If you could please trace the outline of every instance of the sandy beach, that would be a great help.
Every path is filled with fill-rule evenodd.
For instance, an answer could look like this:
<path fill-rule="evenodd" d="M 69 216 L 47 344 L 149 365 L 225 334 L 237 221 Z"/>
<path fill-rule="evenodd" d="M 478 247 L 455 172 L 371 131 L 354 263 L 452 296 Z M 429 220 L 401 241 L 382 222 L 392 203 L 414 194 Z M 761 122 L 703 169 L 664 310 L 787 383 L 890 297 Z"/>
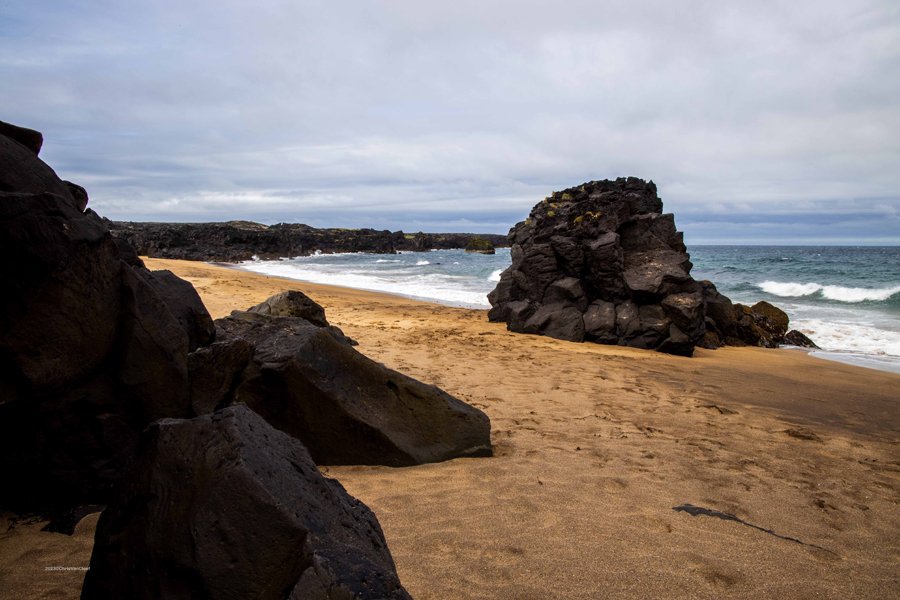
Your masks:
<path fill-rule="evenodd" d="M 763 598 L 900 598 L 900 376 L 822 360 L 799 351 L 734 348 L 698 351 L 693 359 L 610 346 L 573 343 L 507 332 L 504 324 L 488 323 L 485 311 L 446 307 L 383 294 L 303 283 L 203 263 L 146 259 L 149 269 L 168 269 L 194 284 L 214 319 L 250 306 L 281 290 L 299 289 L 324 306 L 330 322 L 359 342 L 358 351 L 394 369 L 440 387 L 485 411 L 491 419 L 494 456 L 398 469 L 383 467 L 321 467 L 375 512 L 383 528 L 403 584 L 416 599 Z M 87 567 L 95 515 L 84 518 L 73 537 L 40 531 L 44 523 L 25 520 L 0 522 L 0 595 L 4 598 L 78 598 L 83 571 L 45 570 L 49 567 Z"/>

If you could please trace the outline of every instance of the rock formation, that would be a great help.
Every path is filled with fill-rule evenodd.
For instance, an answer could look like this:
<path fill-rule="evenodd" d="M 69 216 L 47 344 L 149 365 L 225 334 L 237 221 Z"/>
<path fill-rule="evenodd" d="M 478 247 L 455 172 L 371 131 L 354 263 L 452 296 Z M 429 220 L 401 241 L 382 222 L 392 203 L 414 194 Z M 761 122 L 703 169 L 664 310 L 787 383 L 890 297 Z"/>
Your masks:
<path fill-rule="evenodd" d="M 324 600 L 342 598 L 409 599 L 399 581 L 381 529 L 371 510 L 347 494 L 338 482 L 323 477 L 300 442 L 274 429 L 247 407 L 238 406 L 189 420 L 166 419 L 154 423 L 145 434 L 142 453 L 122 490 L 100 517 L 90 566 L 81 597 L 86 600 L 189 598 L 198 599 L 244 598 Z"/>
<path fill-rule="evenodd" d="M 566 340 L 616 344 L 690 356 L 696 344 L 713 347 L 726 343 L 771 346 L 781 342 L 787 329 L 787 315 L 765 302 L 750 308 L 732 303 L 708 282 L 697 282 L 689 275 L 692 267 L 681 233 L 676 230 L 673 215 L 664 213 L 654 183 L 631 177 L 590 182 L 551 195 L 533 208 L 528 219 L 516 225 L 509 233 L 512 263 L 488 297 L 492 307 L 489 313 L 490 321 L 505 321 L 511 331 L 544 335 Z"/>
<path fill-rule="evenodd" d="M 437 387 L 428 385 L 391 370 L 355 351 L 341 334 L 296 317 L 279 317 L 236 311 L 229 317 L 217 321 L 221 339 L 243 340 L 253 345 L 253 354 L 225 395 L 218 399 L 204 401 L 207 406 L 223 406 L 233 402 L 243 403 L 251 407 L 274 426 L 302 440 L 318 464 L 381 464 L 401 466 L 440 461 L 459 456 L 487 456 L 491 453 L 489 420 L 484 413 L 456 399 Z"/>
<path fill-rule="evenodd" d="M 495 254 L 495 246 L 490 240 L 479 236 L 474 236 L 468 243 L 465 248 L 466 252 L 491 255 Z"/>
<path fill-rule="evenodd" d="M 35 154 L 37 136 L 7 125 L 0 134 L 0 275 L 5 287 L 0 299 L 0 468 L 5 474 L 0 503 L 5 508 L 46 511 L 83 504 L 102 504 L 133 459 L 141 431 L 158 418 L 187 418 L 214 410 L 234 398 L 237 390 L 266 415 L 297 414 L 284 408 L 306 393 L 289 379 L 277 381 L 277 373 L 300 378 L 299 373 L 329 373 L 352 388 L 327 390 L 347 404 L 369 404 L 365 411 L 357 410 L 366 439 L 383 439 L 384 460 L 402 464 L 489 452 L 489 424 L 485 415 L 438 390 L 378 366 L 350 348 L 351 341 L 326 321 L 322 308 L 294 293 L 253 308 L 258 313 L 301 314 L 304 318 L 247 313 L 247 321 L 288 322 L 281 334 L 264 325 L 246 328 L 249 339 L 223 332 L 218 340 L 215 327 L 193 286 L 166 271 L 149 272 L 127 242 L 111 236 L 103 219 L 85 207 L 87 196 L 81 187 L 61 181 Z M 270 404 L 247 390 L 272 390 L 280 386 L 285 391 Z M 309 436 L 321 456 L 329 456 L 324 447 L 325 432 Z M 285 342 L 285 347 L 275 352 L 269 334 Z M 381 462 L 376 455 L 363 459 L 361 449 L 355 455 L 368 464 Z M 308 392 L 319 401 L 324 384 Z M 346 431 L 334 444 L 350 445 Z M 312 355 L 300 338 L 323 353 Z M 274 363 L 267 365 L 260 357 L 272 356 Z M 298 385 L 313 385 L 301 378 Z"/>
<path fill-rule="evenodd" d="M 237 262 L 248 260 L 255 256 L 264 259 L 309 255 L 318 252 L 328 253 L 343 252 L 394 253 L 401 251 L 424 251 L 432 249 L 464 248 L 473 235 L 464 233 L 436 234 L 405 234 L 401 231 L 394 232 L 368 229 L 320 229 L 301 224 L 282 223 L 270 226 L 244 221 L 234 221 L 223 223 L 142 223 L 108 221 L 108 225 L 114 235 L 128 241 L 142 256 L 209 261 Z M 505 245 L 505 236 L 485 234 L 480 235 L 498 245 Z"/>
<path fill-rule="evenodd" d="M 301 292 L 295 290 L 291 290 L 274 295 L 258 305 L 249 308 L 247 312 L 270 316 L 291 317 L 298 317 L 314 325 L 327 328 L 341 340 L 354 346 L 358 343 L 344 335 L 340 329 L 329 324 L 326 318 L 324 309 L 310 298 Z"/>
<path fill-rule="evenodd" d="M 214 337 L 213 323 L 192 286 L 165 272 L 150 273 L 111 237 L 102 220 L 92 210 L 83 210 L 88 197 L 81 188 L 64 182 L 28 148 L 0 134 L 0 275 L 6 288 L 0 299 L 0 464 L 7 478 L 0 499 L 5 506 L 90 503 L 102 502 L 132 456 L 139 432 L 152 420 L 167 416 L 190 416 L 187 354 Z"/>

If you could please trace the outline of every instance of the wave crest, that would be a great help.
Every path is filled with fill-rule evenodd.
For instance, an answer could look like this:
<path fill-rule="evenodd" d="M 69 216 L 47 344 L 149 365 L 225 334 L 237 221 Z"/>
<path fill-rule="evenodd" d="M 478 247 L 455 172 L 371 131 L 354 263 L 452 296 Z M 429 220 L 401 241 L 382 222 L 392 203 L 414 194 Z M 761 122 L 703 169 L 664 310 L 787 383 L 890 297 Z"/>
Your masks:
<path fill-rule="evenodd" d="M 826 299 L 849 303 L 856 303 L 870 301 L 885 301 L 896 294 L 900 294 L 900 285 L 886 288 L 862 288 L 831 285 L 824 285 L 816 283 L 805 283 L 765 281 L 757 285 L 762 291 L 780 297 L 801 297 L 819 294 Z"/>

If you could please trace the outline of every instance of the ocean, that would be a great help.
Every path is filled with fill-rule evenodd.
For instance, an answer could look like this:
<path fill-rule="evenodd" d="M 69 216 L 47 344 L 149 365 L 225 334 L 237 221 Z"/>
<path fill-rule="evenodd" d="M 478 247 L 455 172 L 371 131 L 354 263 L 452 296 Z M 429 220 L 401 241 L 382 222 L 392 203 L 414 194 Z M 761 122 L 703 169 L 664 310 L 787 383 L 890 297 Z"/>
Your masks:
<path fill-rule="evenodd" d="M 750 304 L 764 299 L 782 308 L 791 318 L 791 327 L 810 336 L 823 350 L 813 352 L 820 357 L 900 373 L 900 247 L 693 246 L 689 249 L 694 268 L 691 274 L 697 279 L 709 279 L 733 301 Z M 477 308 L 489 308 L 486 295 L 495 286 L 500 274 L 510 263 L 509 249 L 500 248 L 495 255 L 470 254 L 460 250 L 436 250 L 424 253 L 378 254 L 326 254 L 269 261 L 252 260 L 239 265 L 247 270 L 312 282 L 385 292 L 457 306 Z"/>

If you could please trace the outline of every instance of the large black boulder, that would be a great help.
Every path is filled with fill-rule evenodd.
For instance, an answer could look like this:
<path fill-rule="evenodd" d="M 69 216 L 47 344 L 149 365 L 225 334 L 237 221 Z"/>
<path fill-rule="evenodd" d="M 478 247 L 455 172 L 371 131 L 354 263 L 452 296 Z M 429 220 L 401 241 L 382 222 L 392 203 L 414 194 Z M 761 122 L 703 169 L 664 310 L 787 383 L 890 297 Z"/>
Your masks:
<path fill-rule="evenodd" d="M 611 343 L 688 355 L 704 334 L 703 299 L 699 285 L 690 277 L 691 264 L 680 232 L 676 231 L 672 215 L 664 214 L 653 183 L 634 178 L 597 181 L 555 193 L 534 207 L 528 219 L 516 225 L 510 232 L 512 263 L 489 296 L 492 307 L 488 317 L 493 321 L 506 321 L 510 330 L 545 335 L 566 340 Z"/>
<path fill-rule="evenodd" d="M 143 441 L 141 454 L 122 489 L 100 518 L 91 561 L 82 592 L 82 599 L 245 599 L 272 600 L 405 599 L 410 597 L 402 587 L 378 521 L 366 506 L 347 494 L 338 482 L 323 477 L 300 442 L 273 428 L 247 407 L 237 406 L 190 420 L 163 419 L 150 426 Z"/>
<path fill-rule="evenodd" d="M 253 346 L 253 355 L 226 396 L 206 404 L 219 406 L 232 402 L 247 404 L 274 426 L 301 440 L 318 464 L 378 464 L 401 466 L 440 461 L 463 456 L 486 456 L 491 454 L 489 419 L 484 413 L 439 389 L 389 369 L 357 352 L 340 334 L 297 317 L 276 317 L 237 311 L 230 316 L 216 321 L 222 339 L 243 340 Z"/>
<path fill-rule="evenodd" d="M 0 468 L 4 473 L 4 484 L 0 489 L 0 506 L 37 510 L 83 503 L 102 503 L 132 457 L 139 434 L 151 421 L 163 417 L 185 417 L 191 415 L 187 353 L 214 338 L 214 326 L 193 287 L 168 272 L 150 273 L 126 246 L 112 238 L 103 220 L 84 206 L 88 198 L 79 187 L 62 181 L 32 150 L 6 135 L 0 127 L 0 278 L 5 288 L 0 297 Z"/>
<path fill-rule="evenodd" d="M 247 312 L 271 316 L 299 317 L 317 326 L 329 328 L 335 335 L 353 345 L 357 345 L 357 342 L 345 336 L 343 332 L 338 328 L 329 324 L 323 307 L 300 291 L 294 290 L 289 290 L 274 295 L 259 304 L 247 309 Z"/>
<path fill-rule="evenodd" d="M 529 218 L 509 230 L 512 263 L 488 297 L 491 304 L 489 320 L 506 322 L 511 331 L 544 335 L 565 340 L 622 345 L 690 356 L 697 345 L 713 348 L 726 344 L 774 347 L 783 342 L 787 327 L 787 314 L 765 301 L 750 307 L 732 303 L 709 282 L 697 282 L 691 276 L 692 262 L 671 214 L 665 214 L 654 183 L 631 177 L 589 182 L 551 195 L 534 207 Z"/>

